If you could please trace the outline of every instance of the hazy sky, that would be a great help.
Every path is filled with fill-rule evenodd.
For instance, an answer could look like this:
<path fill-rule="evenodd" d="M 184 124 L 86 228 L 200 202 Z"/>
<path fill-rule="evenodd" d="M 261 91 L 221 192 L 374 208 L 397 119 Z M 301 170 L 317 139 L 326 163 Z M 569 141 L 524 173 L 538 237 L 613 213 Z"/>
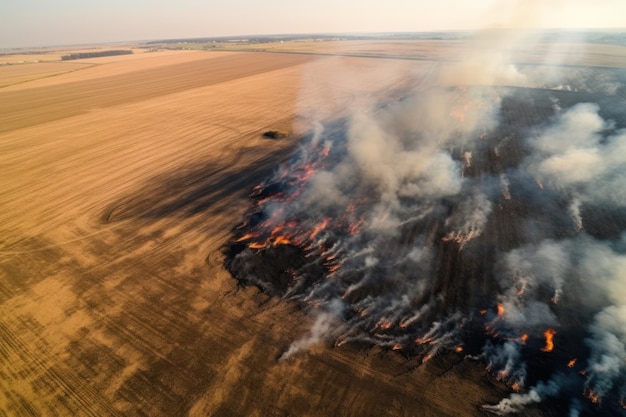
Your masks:
<path fill-rule="evenodd" d="M 344 32 L 379 32 L 475 29 L 496 25 L 511 26 L 566 27 L 626 27 L 626 0 L 470 0 L 305 0 L 301 1 L 273 0 L 99 0 L 1 0 L 0 5 L 0 48 L 168 38 L 283 33 Z"/>

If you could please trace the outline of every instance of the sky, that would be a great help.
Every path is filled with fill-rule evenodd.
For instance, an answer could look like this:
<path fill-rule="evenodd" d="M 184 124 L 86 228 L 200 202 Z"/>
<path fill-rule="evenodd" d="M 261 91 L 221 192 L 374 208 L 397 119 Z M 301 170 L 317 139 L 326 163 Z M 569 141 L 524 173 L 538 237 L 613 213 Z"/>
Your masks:
<path fill-rule="evenodd" d="M 106 0 L 0 0 L 0 48 L 97 43 L 120 41 L 258 34 L 380 32 L 418 32 L 422 31 L 480 29 L 496 26 L 516 27 L 523 26 L 546 28 L 608 28 L 625 27 L 626 1 L 622 0 L 395 0 L 291 0 Z"/>

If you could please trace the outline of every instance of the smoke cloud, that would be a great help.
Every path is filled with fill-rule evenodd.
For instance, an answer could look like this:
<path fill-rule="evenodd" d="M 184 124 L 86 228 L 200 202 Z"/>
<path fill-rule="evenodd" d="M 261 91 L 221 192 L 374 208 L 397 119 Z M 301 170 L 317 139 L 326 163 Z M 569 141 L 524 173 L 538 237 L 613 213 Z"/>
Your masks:
<path fill-rule="evenodd" d="M 236 232 L 227 266 L 237 279 L 302 304 L 314 317 L 310 333 L 289 346 L 279 360 L 286 360 L 318 343 L 368 343 L 428 360 L 439 353 L 463 350 L 468 356 L 483 359 L 490 376 L 520 391 L 485 409 L 498 414 L 517 413 L 548 400 L 565 402 L 570 415 L 619 415 L 626 395 L 626 237 L 626 122 L 618 115 L 626 108 L 623 98 L 615 93 L 621 80 L 611 71 L 596 68 L 593 77 L 555 67 L 514 65 L 515 50 L 526 34 L 504 32 L 500 38 L 492 32 L 479 35 L 471 55 L 459 62 L 416 68 L 405 65 L 375 67 L 356 73 L 341 59 L 316 64 L 307 76 L 299 124 L 305 133 L 295 158 L 252 191 L 252 208 Z"/>

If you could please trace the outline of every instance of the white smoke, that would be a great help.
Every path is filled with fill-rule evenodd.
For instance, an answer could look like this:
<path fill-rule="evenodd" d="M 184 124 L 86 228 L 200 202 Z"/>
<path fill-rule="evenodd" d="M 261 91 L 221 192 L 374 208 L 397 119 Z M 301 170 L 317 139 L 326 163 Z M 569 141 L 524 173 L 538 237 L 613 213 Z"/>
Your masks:
<path fill-rule="evenodd" d="M 356 74 L 341 59 L 326 67 L 317 62 L 308 74 L 312 89 L 303 91 L 301 123 L 313 132 L 298 166 L 311 166 L 323 149 L 331 151 L 334 161 L 317 163 L 304 188 L 287 201 L 279 200 L 266 206 L 271 227 L 295 219 L 305 219 L 303 230 L 328 217 L 341 224 L 343 233 L 319 232 L 314 243 L 325 259 L 340 260 L 341 267 L 305 290 L 288 293 L 296 299 L 332 306 L 317 314 L 309 334 L 292 344 L 281 357 L 282 361 L 329 339 L 337 342 L 362 341 L 386 347 L 402 346 L 424 358 L 459 344 L 465 323 L 477 314 L 463 304 L 448 306 L 447 292 L 434 284 L 464 286 L 439 282 L 438 250 L 443 246 L 447 253 L 461 254 L 469 266 L 481 256 L 497 259 L 485 275 L 494 274 L 495 288 L 468 288 L 468 299 L 483 290 L 491 299 L 484 306 L 484 323 L 491 332 L 481 353 L 492 374 L 512 385 L 531 385 L 525 393 L 513 394 L 487 410 L 503 414 L 517 412 L 548 397 L 580 395 L 585 387 L 601 398 L 624 394 L 626 383 L 626 243 L 594 235 L 588 212 L 626 208 L 626 133 L 601 116 L 603 110 L 597 103 L 566 104 L 551 96 L 546 100 L 554 118 L 533 118 L 535 92 L 521 91 L 531 96 L 514 117 L 533 119 L 523 129 L 501 133 L 496 128 L 518 127 L 502 114 L 505 99 L 518 99 L 512 86 L 539 86 L 577 76 L 559 70 L 515 66 L 516 46 L 527 34 L 506 31 L 499 37 L 492 33 L 479 35 L 471 54 L 457 62 L 447 63 L 419 83 L 405 82 L 401 95 L 391 87 L 399 80 L 424 75 L 405 66 L 373 67 Z M 585 383 L 577 373 L 556 375 L 545 382 L 533 378 L 527 355 L 540 354 L 543 333 L 548 327 L 566 330 L 576 319 L 588 327 L 585 342 L 590 354 L 578 363 L 587 373 Z M 511 212 L 520 217 L 521 231 L 511 231 L 503 214 Z M 587 404 L 574 397 L 570 406 L 570 416 L 577 415 Z M 579 309 L 575 319 L 564 316 L 569 309 Z M 493 306 L 500 302 L 503 313 L 495 317 Z M 566 58 L 561 48 L 555 62 Z M 381 85 L 373 93 L 368 83 Z M 319 88 L 321 77 L 331 81 Z M 573 86 L 593 90 L 597 85 Z M 530 334 L 531 344 L 521 337 Z M 485 236 L 490 229 L 497 237 Z"/>
<path fill-rule="evenodd" d="M 538 403 L 544 400 L 545 398 L 557 395 L 560 390 L 560 386 L 558 382 L 553 379 L 546 382 L 540 381 L 526 393 L 522 394 L 513 393 L 509 398 L 504 399 L 496 405 L 489 405 L 483 406 L 484 409 L 497 414 L 502 415 L 513 413 L 517 413 L 524 410 L 528 405 Z"/>
<path fill-rule="evenodd" d="M 341 330 L 344 325 L 338 320 L 341 314 L 342 306 L 340 300 L 334 300 L 329 303 L 327 311 L 318 312 L 314 322 L 309 332 L 309 334 L 292 343 L 286 351 L 279 357 L 278 362 L 283 361 L 288 359 L 301 352 L 309 349 L 313 346 L 317 345 L 326 341 L 334 335 L 336 336 Z"/>

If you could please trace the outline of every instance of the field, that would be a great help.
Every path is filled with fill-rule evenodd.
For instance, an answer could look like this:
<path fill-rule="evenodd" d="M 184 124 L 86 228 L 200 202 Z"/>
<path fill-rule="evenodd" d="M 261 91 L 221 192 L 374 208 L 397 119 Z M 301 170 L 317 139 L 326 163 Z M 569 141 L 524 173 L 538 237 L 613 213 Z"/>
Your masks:
<path fill-rule="evenodd" d="M 276 361 L 290 344 L 308 331 L 312 321 L 293 303 L 266 295 L 252 287 L 240 287 L 224 267 L 224 249 L 249 205 L 249 190 L 291 155 L 301 130 L 301 118 L 324 99 L 326 116 L 338 117 L 374 88 L 393 97 L 405 81 L 386 77 L 390 71 L 409 68 L 418 80 L 436 67 L 438 45 L 423 45 L 425 61 L 364 58 L 365 54 L 404 56 L 410 45 L 346 44 L 343 53 L 360 57 L 316 56 L 314 47 L 305 54 L 225 51 L 165 51 L 67 62 L 43 62 L 0 67 L 0 197 L 0 414 L 10 416 L 290 416 L 368 415 L 387 416 L 481 416 L 480 404 L 497 402 L 509 389 L 488 375 L 482 362 L 463 359 L 463 354 L 440 355 L 421 367 L 416 360 L 388 350 L 352 345 L 335 348 L 323 343 L 287 361 Z M 607 46 L 595 56 L 586 55 L 575 62 L 609 67 L 626 59 L 623 48 Z M 364 72 L 368 82 L 348 83 L 336 70 Z M 268 129 L 292 133 L 279 141 L 262 137 Z"/>

